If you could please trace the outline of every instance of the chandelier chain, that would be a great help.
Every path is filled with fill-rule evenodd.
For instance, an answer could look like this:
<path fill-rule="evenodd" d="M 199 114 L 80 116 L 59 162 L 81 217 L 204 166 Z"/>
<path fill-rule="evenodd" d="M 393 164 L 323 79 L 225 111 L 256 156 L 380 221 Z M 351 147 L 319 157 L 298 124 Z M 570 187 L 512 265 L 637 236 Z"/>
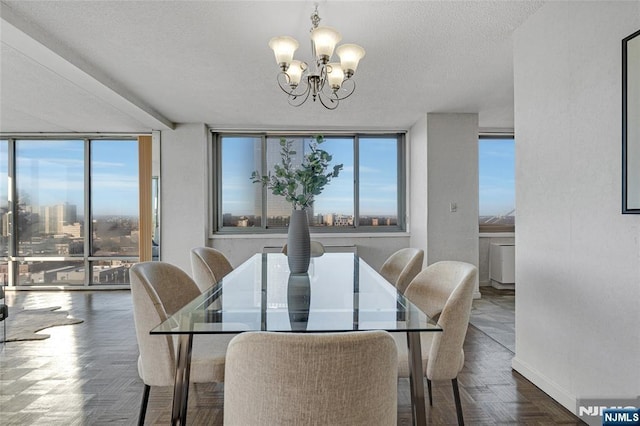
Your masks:
<path fill-rule="evenodd" d="M 318 12 L 318 3 L 315 3 L 315 9 L 310 18 L 312 23 L 312 28 L 309 30 L 312 31 L 318 27 L 319 22 L 320 24 L 321 19 Z"/>

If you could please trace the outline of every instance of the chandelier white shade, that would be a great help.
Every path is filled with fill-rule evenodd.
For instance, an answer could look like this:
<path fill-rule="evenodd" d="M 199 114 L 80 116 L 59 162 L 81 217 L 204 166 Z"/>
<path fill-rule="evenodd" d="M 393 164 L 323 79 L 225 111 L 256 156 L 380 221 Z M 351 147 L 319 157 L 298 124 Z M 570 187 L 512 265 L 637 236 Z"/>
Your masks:
<path fill-rule="evenodd" d="M 355 44 L 346 44 L 339 46 L 336 50 L 337 55 L 340 57 L 341 65 L 346 75 L 351 76 L 355 73 L 359 62 L 365 54 L 365 52 L 363 48 Z"/>
<path fill-rule="evenodd" d="M 341 42 L 342 36 L 336 30 L 330 27 L 317 27 L 312 30 L 310 37 L 315 47 L 316 55 L 316 59 L 320 61 L 328 61 L 333 54 L 334 49 L 337 43 Z"/>
<path fill-rule="evenodd" d="M 306 68 L 306 64 L 303 63 L 297 60 L 292 60 L 287 70 L 287 74 L 289 78 L 289 85 L 294 88 L 299 84 L 302 77 L 302 75 Z"/>
<path fill-rule="evenodd" d="M 278 86 L 288 95 L 289 104 L 296 106 L 302 105 L 311 96 L 313 101 L 319 100 L 324 107 L 331 110 L 337 108 L 339 101 L 349 97 L 355 90 L 355 82 L 352 78 L 356 71 L 360 60 L 365 56 L 365 49 L 355 44 L 346 44 L 336 47 L 342 38 L 341 34 L 335 29 L 325 26 L 318 26 L 321 19 L 318 14 L 317 4 L 315 10 L 311 16 L 312 26 L 310 33 L 312 55 L 313 59 L 311 68 L 304 62 L 294 59 L 294 54 L 300 45 L 294 38 L 287 36 L 274 37 L 269 42 L 269 46 L 274 52 L 277 64 L 281 70 L 277 77 Z M 330 62 L 335 51 L 341 62 Z"/>
<path fill-rule="evenodd" d="M 299 48 L 299 44 L 294 38 L 287 36 L 281 36 L 272 38 L 269 43 L 269 47 L 274 51 L 276 58 L 276 62 L 282 67 L 284 63 L 286 65 L 290 64 L 293 59 L 294 52 Z"/>

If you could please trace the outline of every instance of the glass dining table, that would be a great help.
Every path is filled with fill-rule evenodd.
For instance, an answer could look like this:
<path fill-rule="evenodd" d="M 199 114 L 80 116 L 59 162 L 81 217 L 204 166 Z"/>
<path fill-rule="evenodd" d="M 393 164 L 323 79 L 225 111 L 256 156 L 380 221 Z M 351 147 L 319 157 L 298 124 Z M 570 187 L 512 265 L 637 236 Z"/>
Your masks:
<path fill-rule="evenodd" d="M 254 255 L 150 332 L 159 335 L 179 335 L 172 412 L 172 424 L 185 424 L 186 418 L 192 343 L 196 334 L 233 334 L 248 331 L 263 331 L 309 333 L 329 332 L 333 333 L 372 330 L 406 333 L 408 348 L 411 399 L 414 424 L 426 425 L 423 372 L 421 358 L 420 332 L 441 332 L 442 328 L 399 292 L 369 265 L 353 253 L 328 253 L 311 259 L 308 274 L 289 274 L 286 254 L 270 253 Z"/>

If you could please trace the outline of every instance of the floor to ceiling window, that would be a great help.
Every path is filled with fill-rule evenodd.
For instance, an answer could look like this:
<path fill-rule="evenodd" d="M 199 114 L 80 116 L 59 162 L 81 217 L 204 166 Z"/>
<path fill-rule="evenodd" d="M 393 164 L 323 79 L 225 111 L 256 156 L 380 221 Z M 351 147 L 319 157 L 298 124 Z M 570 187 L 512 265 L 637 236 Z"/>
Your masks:
<path fill-rule="evenodd" d="M 16 257 L 23 258 L 18 269 L 18 285 L 58 284 L 62 281 L 69 285 L 84 285 L 85 273 L 83 258 L 84 250 L 84 221 L 82 220 L 84 211 L 84 140 L 51 141 L 43 140 L 23 140 L 17 139 L 15 143 L 16 218 L 14 228 L 17 241 Z"/>
<path fill-rule="evenodd" d="M 91 144 L 90 177 L 91 199 L 91 217 L 92 231 L 90 243 L 92 262 L 93 282 L 104 284 L 128 284 L 128 271 L 131 261 L 123 261 L 123 258 L 138 257 L 138 238 L 139 234 L 138 207 L 138 149 L 136 141 L 93 140 Z"/>
<path fill-rule="evenodd" d="M 10 285 L 41 286 L 127 285 L 129 281 L 128 268 L 138 260 L 138 153 L 136 139 L 51 139 L 9 138 L 0 144 L 0 184 L 6 191 L 0 190 L 0 209 L 3 219 L 2 235 L 3 249 L 1 269 L 4 278 Z M 13 203 L 2 201 L 14 199 Z"/>
<path fill-rule="evenodd" d="M 8 196 L 8 140 L 0 140 L 0 231 L 0 285 L 7 285 L 9 272 L 8 270 L 9 238 L 9 219 Z"/>

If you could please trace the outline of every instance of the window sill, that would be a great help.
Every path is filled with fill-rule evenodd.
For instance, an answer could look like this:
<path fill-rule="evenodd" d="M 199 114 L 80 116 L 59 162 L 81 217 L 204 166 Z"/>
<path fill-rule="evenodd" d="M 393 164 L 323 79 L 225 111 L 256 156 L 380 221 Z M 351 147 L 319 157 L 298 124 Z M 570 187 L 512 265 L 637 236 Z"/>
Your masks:
<path fill-rule="evenodd" d="M 401 231 L 399 232 L 358 232 L 344 233 L 312 232 L 310 233 L 311 237 L 323 239 L 350 238 L 407 238 L 411 235 L 407 232 Z M 287 239 L 287 232 L 283 233 L 239 233 L 225 234 L 219 233 L 210 235 L 209 239 L 213 240 L 236 239 Z"/>
<path fill-rule="evenodd" d="M 482 238 L 502 238 L 515 237 L 515 232 L 485 232 L 483 233 L 479 233 L 479 237 Z"/>

